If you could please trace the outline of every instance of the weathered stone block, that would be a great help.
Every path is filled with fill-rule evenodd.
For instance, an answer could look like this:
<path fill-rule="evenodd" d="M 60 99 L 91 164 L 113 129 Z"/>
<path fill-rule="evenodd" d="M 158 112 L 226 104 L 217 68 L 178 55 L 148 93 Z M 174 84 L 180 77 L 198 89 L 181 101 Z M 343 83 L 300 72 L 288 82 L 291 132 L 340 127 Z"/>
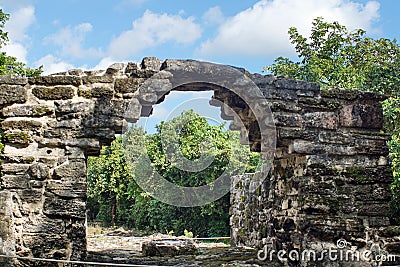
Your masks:
<path fill-rule="evenodd" d="M 87 190 L 86 179 L 82 179 L 87 177 L 83 177 L 82 176 L 80 180 L 73 180 L 71 181 L 68 176 L 68 178 L 60 180 L 51 180 L 47 181 L 46 188 L 46 189 L 54 194 L 54 195 L 67 198 L 85 198 L 87 194 L 86 195 Z"/>
<path fill-rule="evenodd" d="M 50 169 L 46 164 L 42 163 L 35 163 L 31 165 L 29 169 L 29 172 L 31 179 L 42 181 L 50 178 Z"/>
<path fill-rule="evenodd" d="M 340 125 L 343 127 L 365 128 L 374 129 L 382 129 L 383 125 L 383 114 L 381 106 L 373 105 L 368 105 L 356 104 L 354 105 L 347 105 L 342 108 L 339 115 L 340 121 Z"/>
<path fill-rule="evenodd" d="M 28 145 L 33 142 L 33 139 L 29 132 L 22 131 L 16 130 L 18 131 L 7 132 L 2 135 L 4 135 L 4 139 L 6 143 L 17 144 L 24 145 Z"/>
<path fill-rule="evenodd" d="M 332 98 L 348 100 L 356 100 L 358 97 L 359 99 L 360 91 L 353 90 L 349 90 L 341 89 L 335 88 L 337 89 L 321 90 L 321 96 L 325 98 Z"/>
<path fill-rule="evenodd" d="M 102 83 L 110 83 L 110 87 L 113 82 L 114 82 L 114 78 L 110 76 L 87 76 L 82 78 L 83 84 L 87 84 Z"/>
<path fill-rule="evenodd" d="M 6 76 L 0 76 L 0 84 L 20 85 L 26 85 L 28 83 L 28 79 L 25 77 Z"/>
<path fill-rule="evenodd" d="M 21 200 L 29 205 L 30 204 L 37 203 L 42 201 L 43 194 L 41 189 L 26 189 L 22 190 L 18 190 L 17 193 Z"/>
<path fill-rule="evenodd" d="M 66 218 L 85 218 L 86 214 L 85 209 L 86 209 L 85 200 L 83 199 L 65 199 L 57 197 L 53 195 L 49 195 L 45 197 L 43 209 L 43 213 L 48 216 L 54 216 Z"/>
<path fill-rule="evenodd" d="M 23 238 L 25 247 L 29 249 L 34 257 L 42 257 L 56 259 L 66 259 L 68 253 L 67 248 L 70 242 L 66 235 L 50 234 L 44 233 L 40 233 L 28 234 L 28 233 L 23 235 Z"/>
<path fill-rule="evenodd" d="M 275 126 L 293 127 L 302 127 L 303 122 L 302 118 L 300 114 L 292 113 L 280 113 L 276 112 L 278 113 L 273 114 Z"/>
<path fill-rule="evenodd" d="M 132 62 L 128 62 L 126 67 L 125 72 L 126 74 L 130 74 L 134 71 L 139 69 L 138 63 Z"/>
<path fill-rule="evenodd" d="M 75 76 L 83 76 L 85 74 L 83 70 L 81 69 L 71 69 L 73 70 L 68 70 L 68 75 Z"/>
<path fill-rule="evenodd" d="M 333 112 L 314 112 L 310 113 L 306 113 L 304 116 L 304 120 L 306 128 L 307 127 L 317 128 L 328 129 L 337 129 L 338 127 L 338 116 Z"/>
<path fill-rule="evenodd" d="M 343 144 L 341 145 L 349 144 L 353 143 L 355 138 L 351 136 L 351 135 L 347 133 L 343 133 L 338 131 L 321 131 L 318 136 L 318 140 L 323 143 L 338 144 Z"/>
<path fill-rule="evenodd" d="M 2 166 L 2 172 L 6 174 L 26 174 L 29 169 L 31 165 L 27 164 L 23 164 L 7 163 L 3 163 Z"/>
<path fill-rule="evenodd" d="M 84 161 L 81 161 L 76 160 L 72 161 L 69 161 L 61 165 L 54 169 L 53 179 L 58 180 L 65 178 L 72 182 L 73 181 L 79 181 L 86 178 L 86 165 Z"/>
<path fill-rule="evenodd" d="M 117 78 L 115 81 L 115 91 L 119 93 L 125 94 L 128 93 L 132 93 L 136 92 L 145 81 L 145 79 L 141 78 Z"/>
<path fill-rule="evenodd" d="M 4 117 L 39 117 L 51 115 L 54 113 L 54 107 L 46 105 L 40 104 L 36 104 L 20 105 L 16 104 L 5 108 L 3 109 L 3 113 Z"/>
<path fill-rule="evenodd" d="M 92 96 L 92 92 L 91 88 L 86 88 L 88 87 L 83 88 L 79 87 L 81 88 L 78 88 L 78 96 L 80 97 L 87 98 L 91 98 Z"/>
<path fill-rule="evenodd" d="M 277 131 L 279 139 L 278 141 L 284 139 L 301 139 L 306 140 L 315 141 L 318 136 L 318 132 L 313 130 L 298 128 L 277 127 Z"/>
<path fill-rule="evenodd" d="M 112 88 L 106 87 L 93 87 L 91 91 L 91 97 L 97 98 L 104 97 L 112 97 L 114 93 L 114 90 Z"/>
<path fill-rule="evenodd" d="M 390 215 L 390 204 L 387 202 L 371 202 L 364 201 L 360 202 L 355 202 L 354 205 L 356 207 L 357 211 L 357 215 L 362 216 L 372 216 L 377 217 L 375 216 L 385 217 L 389 217 Z"/>
<path fill-rule="evenodd" d="M 28 175 L 3 175 L 1 178 L 1 187 L 4 189 L 23 189 L 28 188 L 29 183 L 29 179 L 30 180 Z"/>
<path fill-rule="evenodd" d="M 27 98 L 26 90 L 23 86 L 5 85 L 0 85 L 0 106 L 3 105 L 17 103 L 22 103 L 26 102 Z"/>
<path fill-rule="evenodd" d="M 56 113 L 64 114 L 73 113 L 89 113 L 93 111 L 95 106 L 94 102 L 88 101 L 80 101 L 69 100 L 65 101 L 56 101 L 54 102 L 55 106 L 55 109 Z"/>
<path fill-rule="evenodd" d="M 140 103 L 144 105 L 154 104 L 158 101 L 158 97 L 157 94 L 153 93 L 145 93 L 140 95 L 139 98 Z"/>
<path fill-rule="evenodd" d="M 196 253 L 196 248 L 192 240 L 167 240 L 159 241 L 155 240 L 155 241 L 144 242 L 142 245 L 142 252 L 144 256 L 152 256 L 171 257 L 179 255 L 190 255 Z"/>
<path fill-rule="evenodd" d="M 65 222 L 63 220 L 50 218 L 46 216 L 40 215 L 35 215 L 37 216 L 32 216 L 32 220 L 25 224 L 24 228 L 24 232 L 32 234 L 33 233 L 45 233 L 58 235 L 63 234 L 67 233 L 66 232 Z"/>
<path fill-rule="evenodd" d="M 32 77 L 28 78 L 29 84 L 38 85 L 52 86 L 55 85 L 72 85 L 77 87 L 82 84 L 82 77 L 72 76 L 58 75 L 60 76 L 46 76 Z"/>
<path fill-rule="evenodd" d="M 311 83 L 303 81 L 285 78 L 280 78 L 282 79 L 277 78 L 274 82 L 275 87 L 280 89 L 299 90 L 307 90 L 319 92 L 320 91 L 320 87 L 319 85 L 315 83 Z"/>
<path fill-rule="evenodd" d="M 40 99 L 49 100 L 65 100 L 74 98 L 75 90 L 73 87 L 69 86 L 63 86 L 65 87 L 58 86 L 54 86 L 56 87 L 36 87 L 32 89 L 32 93 L 37 97 Z"/>
<path fill-rule="evenodd" d="M 162 61 L 158 59 L 155 57 L 146 57 L 142 59 L 141 65 L 142 69 L 150 70 L 154 71 L 158 71 L 161 69 Z"/>
<path fill-rule="evenodd" d="M 116 75 L 121 74 L 123 73 L 126 66 L 126 64 L 124 63 L 115 63 L 113 64 L 107 68 L 105 75 L 109 75 L 112 76 Z"/>
<path fill-rule="evenodd" d="M 34 118 L 30 119 L 21 118 L 23 119 L 15 118 L 8 118 L 2 122 L 2 127 L 4 130 L 11 129 L 15 129 L 27 131 L 28 130 L 33 131 L 38 129 L 42 127 L 43 125 L 42 121 L 41 120 L 33 119 Z"/>

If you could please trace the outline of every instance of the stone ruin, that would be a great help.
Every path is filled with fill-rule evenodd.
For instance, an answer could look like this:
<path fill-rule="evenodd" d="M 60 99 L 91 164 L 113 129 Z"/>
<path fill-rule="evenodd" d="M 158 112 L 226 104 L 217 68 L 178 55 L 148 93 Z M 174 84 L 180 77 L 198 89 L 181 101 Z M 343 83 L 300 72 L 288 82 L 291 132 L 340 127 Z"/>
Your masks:
<path fill-rule="evenodd" d="M 388 160 L 387 134 L 383 133 L 383 117 L 381 103 L 386 97 L 378 94 L 338 89 L 321 91 L 318 85 L 284 78 L 249 73 L 240 69 L 243 74 L 248 77 L 260 88 L 273 114 L 276 130 L 276 150 L 269 176 L 255 192 L 249 193 L 253 177 L 263 173 L 241 175 L 232 178 L 231 199 L 231 231 L 232 245 L 262 248 L 267 245 L 275 249 L 298 250 L 314 248 L 319 250 L 337 245 L 337 239 L 344 241 L 364 251 L 378 242 L 381 250 L 400 255 L 400 229 L 392 225 L 389 218 L 391 193 L 389 187 L 393 179 Z M 0 199 L 0 255 L 73 260 L 84 260 L 86 256 L 86 157 L 99 155 L 101 147 L 110 144 L 117 134 L 122 133 L 127 121 L 125 113 L 129 108 L 131 122 L 151 114 L 152 106 L 162 101 L 172 88 L 168 84 L 167 67 L 183 71 L 194 70 L 207 75 L 208 69 L 200 69 L 198 62 L 186 60 L 160 60 L 146 57 L 141 63 L 114 64 L 105 71 L 91 71 L 73 70 L 48 76 L 30 78 L 0 77 L 0 103 L 4 149 L 2 160 Z M 245 101 L 231 91 L 215 85 L 198 83 L 181 87 L 177 90 L 213 90 L 215 99 L 227 105 L 239 115 L 244 125 L 235 127 L 248 137 L 247 142 L 254 151 L 266 152 L 258 123 Z M 157 73 L 162 73 L 155 81 L 156 91 L 140 87 L 145 81 Z M 7 266 L 25 266 L 23 260 L 0 259 Z M 222 117 L 233 119 L 232 115 L 222 108 Z"/>

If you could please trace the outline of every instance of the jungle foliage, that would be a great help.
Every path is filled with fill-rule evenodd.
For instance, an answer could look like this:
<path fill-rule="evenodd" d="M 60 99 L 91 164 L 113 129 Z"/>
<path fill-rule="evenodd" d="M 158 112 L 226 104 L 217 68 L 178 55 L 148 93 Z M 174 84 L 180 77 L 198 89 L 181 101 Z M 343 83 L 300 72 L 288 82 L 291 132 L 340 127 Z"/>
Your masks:
<path fill-rule="evenodd" d="M 168 122 L 163 122 L 156 126 L 156 134 L 147 134 L 140 128 L 134 126 L 123 136 L 119 136 L 110 146 L 103 149 L 99 157 L 90 157 L 88 164 L 88 206 L 92 219 L 101 221 L 108 225 L 124 225 L 130 228 L 163 232 L 163 233 L 172 231 L 176 234 L 183 235 L 185 230 L 191 230 L 195 236 L 229 236 L 229 214 L 230 198 L 229 194 L 212 203 L 203 206 L 189 208 L 177 207 L 163 203 L 155 199 L 141 189 L 135 180 L 136 175 L 150 175 L 143 170 L 142 157 L 147 155 L 156 171 L 169 181 L 177 185 L 195 187 L 213 182 L 226 170 L 232 152 L 239 153 L 249 160 L 234 162 L 235 168 L 242 169 L 246 172 L 254 172 L 258 164 L 259 154 L 250 152 L 248 147 L 239 144 L 239 132 L 224 131 L 224 125 L 210 125 L 208 121 L 193 111 L 187 111 Z M 176 165 L 181 154 L 187 159 L 194 161 L 200 157 L 209 157 L 213 159 L 211 164 L 203 170 L 194 172 L 183 170 Z"/>

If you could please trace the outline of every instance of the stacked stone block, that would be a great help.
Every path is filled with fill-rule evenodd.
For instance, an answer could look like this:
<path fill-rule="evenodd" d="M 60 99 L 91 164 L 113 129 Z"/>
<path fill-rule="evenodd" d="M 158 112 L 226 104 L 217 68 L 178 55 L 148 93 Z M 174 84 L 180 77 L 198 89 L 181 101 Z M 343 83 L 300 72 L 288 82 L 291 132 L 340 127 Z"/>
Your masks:
<path fill-rule="evenodd" d="M 265 156 L 273 138 L 264 138 L 254 114 L 246 100 L 223 87 L 201 82 L 176 86 L 170 82 L 171 69 L 180 71 L 195 70 L 202 65 L 195 61 L 163 60 L 145 58 L 142 63 L 114 64 L 104 71 L 73 70 L 48 76 L 30 78 L 0 77 L 0 96 L 1 126 L 5 147 L 2 157 L 0 200 L 0 254 L 12 256 L 78 260 L 84 260 L 86 255 L 86 162 L 88 156 L 98 155 L 102 146 L 110 144 L 117 134 L 122 133 L 127 123 L 151 114 L 153 106 L 162 101 L 171 90 L 214 90 L 213 103 L 218 100 L 234 110 L 242 123 L 219 104 L 223 118 L 235 119 L 230 128 L 241 131 L 243 139 L 255 151 L 262 151 Z M 276 240 L 277 246 L 299 248 L 343 238 L 360 246 L 377 237 L 385 237 L 385 249 L 398 250 L 397 228 L 391 227 L 388 217 L 389 185 L 392 178 L 388 163 L 386 142 L 389 137 L 382 132 L 382 95 L 344 90 L 321 91 L 317 85 L 288 79 L 250 74 L 240 70 L 257 84 L 267 100 L 273 113 L 276 126 L 276 140 L 277 148 L 271 172 L 262 186 L 252 193 L 248 190 L 254 178 L 251 174 L 232 178 L 238 183 L 232 188 L 231 207 L 232 244 L 262 247 L 267 238 Z M 30 266 L 26 261 L 11 261 L 7 265 Z M 197 69 L 206 77 L 208 68 Z"/>
<path fill-rule="evenodd" d="M 316 85 L 272 77 L 255 76 L 255 81 L 263 91 L 270 104 L 276 124 L 278 141 L 272 169 L 263 185 L 255 193 L 250 193 L 249 189 L 254 177 L 250 174 L 232 178 L 231 199 L 231 235 L 233 244 L 262 248 L 267 244 L 278 250 L 282 249 L 286 251 L 316 248 L 320 251 L 328 247 L 336 247 L 337 240 L 344 239 L 349 247 L 353 246 L 362 251 L 369 248 L 374 244 L 378 244 L 382 250 L 399 256 L 400 228 L 392 226 L 389 219 L 391 194 L 390 185 L 393 179 L 388 160 L 388 148 L 386 143 L 390 137 L 383 132 L 383 116 L 381 104 L 385 97 L 377 94 L 339 89 L 320 91 Z M 317 266 L 322 263 L 291 262 L 305 266 Z M 369 266 L 378 263 L 372 262 L 364 266 Z M 255 175 L 268 175 L 261 172 Z"/>

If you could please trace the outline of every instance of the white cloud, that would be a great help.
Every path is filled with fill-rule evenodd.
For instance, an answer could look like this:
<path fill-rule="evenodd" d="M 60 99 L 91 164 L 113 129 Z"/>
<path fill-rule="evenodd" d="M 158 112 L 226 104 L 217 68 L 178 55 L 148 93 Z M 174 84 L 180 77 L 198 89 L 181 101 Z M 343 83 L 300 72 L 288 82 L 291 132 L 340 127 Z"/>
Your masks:
<path fill-rule="evenodd" d="M 18 61 L 25 63 L 27 63 L 27 58 L 26 58 L 28 53 L 27 48 L 22 45 L 23 44 L 11 42 L 2 48 L 3 53 L 4 52 L 6 52 L 7 55 L 10 56 L 16 57 Z"/>
<path fill-rule="evenodd" d="M 330 21 L 338 21 L 351 29 L 362 28 L 368 31 L 374 30 L 372 25 L 379 17 L 379 12 L 380 4 L 375 1 L 369 1 L 366 5 L 348 0 L 305 0 L 301 1 L 295 0 L 261 0 L 252 7 L 239 13 L 233 17 L 229 18 L 219 27 L 217 35 L 214 39 L 208 40 L 201 45 L 198 51 L 200 55 L 207 56 L 215 55 L 256 56 L 271 56 L 282 55 L 289 56 L 294 55 L 294 50 L 289 41 L 287 32 L 289 27 L 294 26 L 298 28 L 300 33 L 308 35 L 310 33 L 311 23 L 314 18 L 321 16 Z"/>
<path fill-rule="evenodd" d="M 2 50 L 11 56 L 16 57 L 20 62 L 28 63 L 26 58 L 28 53 L 28 48 L 30 41 L 30 39 L 26 33 L 28 29 L 35 21 L 35 11 L 34 7 L 30 6 L 26 6 L 18 9 L 14 12 L 10 14 L 10 20 L 6 24 L 4 30 L 8 32 L 9 42 L 4 46 Z"/>
<path fill-rule="evenodd" d="M 189 44 L 200 38 L 202 30 L 200 26 L 194 22 L 194 17 L 183 18 L 179 15 L 157 14 L 147 10 L 142 17 L 134 21 L 133 24 L 132 29 L 122 33 L 111 41 L 109 48 L 109 56 L 119 59 L 128 58 L 137 55 L 144 49 L 157 46 L 169 42 L 175 42 L 181 44 Z"/>
<path fill-rule="evenodd" d="M 10 15 L 10 20 L 6 23 L 5 28 L 5 29 L 8 33 L 10 40 L 17 42 L 24 41 L 28 39 L 29 39 L 27 35 L 26 34 L 27 29 L 34 23 L 35 19 L 35 10 L 33 6 L 27 6 L 29 7 L 24 7 L 20 9 L 19 9 Z"/>
<path fill-rule="evenodd" d="M 51 43 L 61 47 L 61 55 L 66 56 L 77 58 L 86 58 L 90 57 L 93 58 L 100 57 L 103 53 L 101 49 L 91 48 L 85 49 L 83 47 L 87 33 L 91 32 L 93 30 L 93 26 L 89 23 L 85 22 L 87 23 L 82 23 L 74 27 L 68 26 L 61 29 L 56 33 L 48 36 L 44 39 L 45 43 Z"/>
<path fill-rule="evenodd" d="M 54 73 L 66 71 L 75 68 L 73 65 L 53 56 L 49 54 L 36 61 L 34 64 L 35 67 L 43 66 L 44 70 L 43 75 L 46 75 Z"/>
<path fill-rule="evenodd" d="M 224 20 L 224 16 L 221 10 L 218 6 L 214 6 L 216 7 L 212 7 L 206 11 L 202 17 L 206 24 L 212 24 L 210 25 L 221 24 Z"/>

